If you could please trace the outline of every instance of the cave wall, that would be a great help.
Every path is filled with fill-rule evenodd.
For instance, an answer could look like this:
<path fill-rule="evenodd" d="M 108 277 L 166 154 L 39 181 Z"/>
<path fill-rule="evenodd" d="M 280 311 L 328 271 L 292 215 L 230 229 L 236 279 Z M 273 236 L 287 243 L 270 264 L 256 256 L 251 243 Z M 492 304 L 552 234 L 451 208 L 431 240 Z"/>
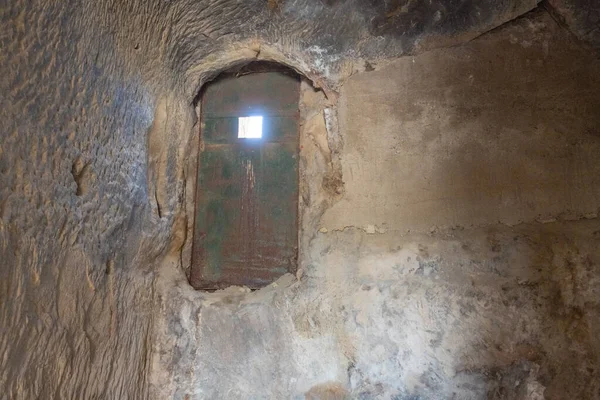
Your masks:
<path fill-rule="evenodd" d="M 2 5 L 1 17 L 0 92 L 1 104 L 0 167 L 0 399 L 145 398 L 148 392 L 147 357 L 151 331 L 152 277 L 147 273 L 160 250 L 159 246 L 145 244 L 144 233 L 147 229 L 146 136 L 153 119 L 154 100 L 151 91 L 123 58 L 118 57 L 111 41 L 99 32 L 89 11 L 67 2 L 15 2 Z"/>
<path fill-rule="evenodd" d="M 359 0 L 105 2 L 16 1 L 0 9 L 0 136 L 0 398 L 320 398 L 328 395 L 370 398 L 540 398 L 598 398 L 598 190 L 597 173 L 599 67 L 597 59 L 542 9 L 496 28 L 538 6 L 537 1 L 365 2 Z M 201 85 L 230 64 L 255 58 L 278 60 L 300 71 L 324 92 L 304 87 L 303 104 L 300 273 L 254 294 L 238 288 L 211 295 L 190 290 L 185 278 L 189 231 L 190 182 L 197 128 L 193 100 Z M 576 2 L 555 2 L 557 18 L 590 41 L 595 37 L 585 21 L 559 7 Z"/>

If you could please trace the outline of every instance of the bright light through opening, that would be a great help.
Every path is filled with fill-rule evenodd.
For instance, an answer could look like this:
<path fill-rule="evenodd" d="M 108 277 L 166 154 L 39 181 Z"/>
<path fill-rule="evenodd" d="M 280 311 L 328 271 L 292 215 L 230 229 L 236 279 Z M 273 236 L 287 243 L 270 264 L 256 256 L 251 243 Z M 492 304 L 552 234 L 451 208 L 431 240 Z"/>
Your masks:
<path fill-rule="evenodd" d="M 262 138 L 262 130 L 263 116 L 249 116 L 247 117 L 239 117 L 238 124 L 238 138 Z"/>

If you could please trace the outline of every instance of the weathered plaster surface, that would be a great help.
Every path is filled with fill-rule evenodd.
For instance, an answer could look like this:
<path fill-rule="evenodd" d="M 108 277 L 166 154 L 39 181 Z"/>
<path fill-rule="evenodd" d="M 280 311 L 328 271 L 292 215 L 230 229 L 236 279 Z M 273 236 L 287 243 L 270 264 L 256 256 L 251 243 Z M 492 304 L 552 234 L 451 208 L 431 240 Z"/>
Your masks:
<path fill-rule="evenodd" d="M 331 190 L 324 175 L 335 173 L 322 110 L 327 100 L 305 88 L 303 99 L 301 206 L 303 228 L 299 279 L 289 276 L 270 288 L 252 293 L 239 288 L 211 294 L 191 291 L 175 257 L 166 258 L 157 284 L 161 312 L 155 344 L 153 392 L 157 398 L 275 398 L 530 399 L 598 398 L 600 377 L 598 372 L 599 272 L 598 172 L 600 63 L 582 49 L 542 11 L 457 48 L 438 50 L 388 63 L 375 71 L 352 75 L 341 88 L 338 111 L 341 145 L 338 165 L 343 183 Z"/>
<path fill-rule="evenodd" d="M 341 92 L 340 118 L 345 144 L 342 165 L 347 196 L 324 215 L 323 224 L 329 229 L 343 229 L 346 225 L 365 229 L 372 224 L 377 230 L 422 231 L 443 227 L 481 225 L 499 222 L 511 225 L 523 222 L 596 216 L 600 197 L 598 154 L 600 150 L 600 65 L 594 57 L 571 45 L 569 37 L 559 30 L 549 16 L 541 15 L 493 32 L 465 46 L 429 52 L 415 57 L 406 57 L 379 70 L 354 76 L 346 82 Z"/>
<path fill-rule="evenodd" d="M 366 2 L 361 0 L 247 0 L 107 1 L 89 2 L 36 0 L 11 2 L 0 9 L 0 399 L 286 398 L 345 396 L 371 398 L 538 398 L 598 398 L 597 220 L 563 221 L 596 215 L 599 188 L 596 180 L 598 63 L 543 15 L 527 16 L 511 28 L 497 30 L 465 46 L 422 54 L 413 58 L 388 64 L 389 59 L 470 40 L 536 7 L 537 1 Z M 294 66 L 329 93 L 329 101 L 316 94 L 305 113 L 302 197 L 302 272 L 298 280 L 288 277 L 276 287 L 250 294 L 237 290 L 210 296 L 190 290 L 184 276 L 189 179 L 195 120 L 193 100 L 201 84 L 227 65 L 262 55 Z M 449 199 L 447 213 L 422 204 L 430 188 Z M 391 199 L 365 209 L 369 190 Z M 439 182 L 419 182 L 398 166 Z M 416 99 L 411 103 L 389 93 L 391 87 Z M 584 23 L 575 16 L 566 19 L 573 31 Z M 321 108 L 340 119 L 321 119 Z M 501 194 L 484 180 L 497 179 Z M 422 166 L 411 156 L 421 149 Z M 512 228 L 497 223 L 528 222 Z M 535 219 L 560 221 L 540 226 Z M 407 180 L 407 191 L 394 182 Z M 332 104 L 341 90 L 337 112 Z M 364 122 L 377 115 L 386 121 Z M 386 113 L 372 106 L 379 101 Z"/>
<path fill-rule="evenodd" d="M 368 235 L 358 230 L 321 234 L 310 250 L 310 263 L 300 283 L 279 282 L 279 286 L 262 292 L 248 293 L 233 289 L 217 295 L 203 295 L 190 291 L 183 277 L 164 294 L 164 335 L 160 335 L 160 359 L 155 359 L 156 398 L 201 398 L 303 398 L 304 393 L 322 384 L 342 389 L 349 398 L 446 399 L 533 399 L 596 398 L 599 388 L 597 366 L 598 342 L 598 265 L 599 225 L 596 220 L 562 223 L 523 225 L 513 228 L 500 225 L 436 235 Z"/>

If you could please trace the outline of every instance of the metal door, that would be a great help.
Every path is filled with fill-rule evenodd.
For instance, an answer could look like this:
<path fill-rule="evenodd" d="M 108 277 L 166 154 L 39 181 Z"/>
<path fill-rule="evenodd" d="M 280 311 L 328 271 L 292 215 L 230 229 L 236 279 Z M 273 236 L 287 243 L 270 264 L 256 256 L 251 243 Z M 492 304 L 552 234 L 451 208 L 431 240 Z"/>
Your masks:
<path fill-rule="evenodd" d="M 215 289 L 238 284 L 259 289 L 287 272 L 296 272 L 298 233 L 298 125 L 299 79 L 295 76 L 277 72 L 263 72 L 238 77 L 234 76 L 222 79 L 206 88 L 202 101 L 202 128 L 198 170 L 192 267 L 189 281 L 196 289 Z M 237 138 L 238 118 L 252 115 L 263 115 L 263 135 L 261 139 L 241 139 Z"/>

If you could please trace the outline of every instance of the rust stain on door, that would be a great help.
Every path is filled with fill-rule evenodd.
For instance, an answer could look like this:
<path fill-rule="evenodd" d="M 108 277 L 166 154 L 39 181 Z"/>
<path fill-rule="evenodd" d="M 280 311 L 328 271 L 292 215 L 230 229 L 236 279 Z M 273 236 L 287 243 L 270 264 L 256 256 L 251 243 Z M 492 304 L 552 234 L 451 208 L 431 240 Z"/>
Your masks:
<path fill-rule="evenodd" d="M 197 185 L 195 227 L 190 282 L 196 289 L 216 289 L 234 285 L 243 285 L 253 288 L 263 287 L 287 272 L 295 273 L 297 260 L 298 226 L 298 127 L 299 77 L 278 72 L 263 72 L 239 77 L 234 76 L 221 79 L 207 88 L 202 99 L 202 149 L 199 160 Z M 237 139 L 237 118 L 250 115 L 263 115 L 263 139 Z"/>

